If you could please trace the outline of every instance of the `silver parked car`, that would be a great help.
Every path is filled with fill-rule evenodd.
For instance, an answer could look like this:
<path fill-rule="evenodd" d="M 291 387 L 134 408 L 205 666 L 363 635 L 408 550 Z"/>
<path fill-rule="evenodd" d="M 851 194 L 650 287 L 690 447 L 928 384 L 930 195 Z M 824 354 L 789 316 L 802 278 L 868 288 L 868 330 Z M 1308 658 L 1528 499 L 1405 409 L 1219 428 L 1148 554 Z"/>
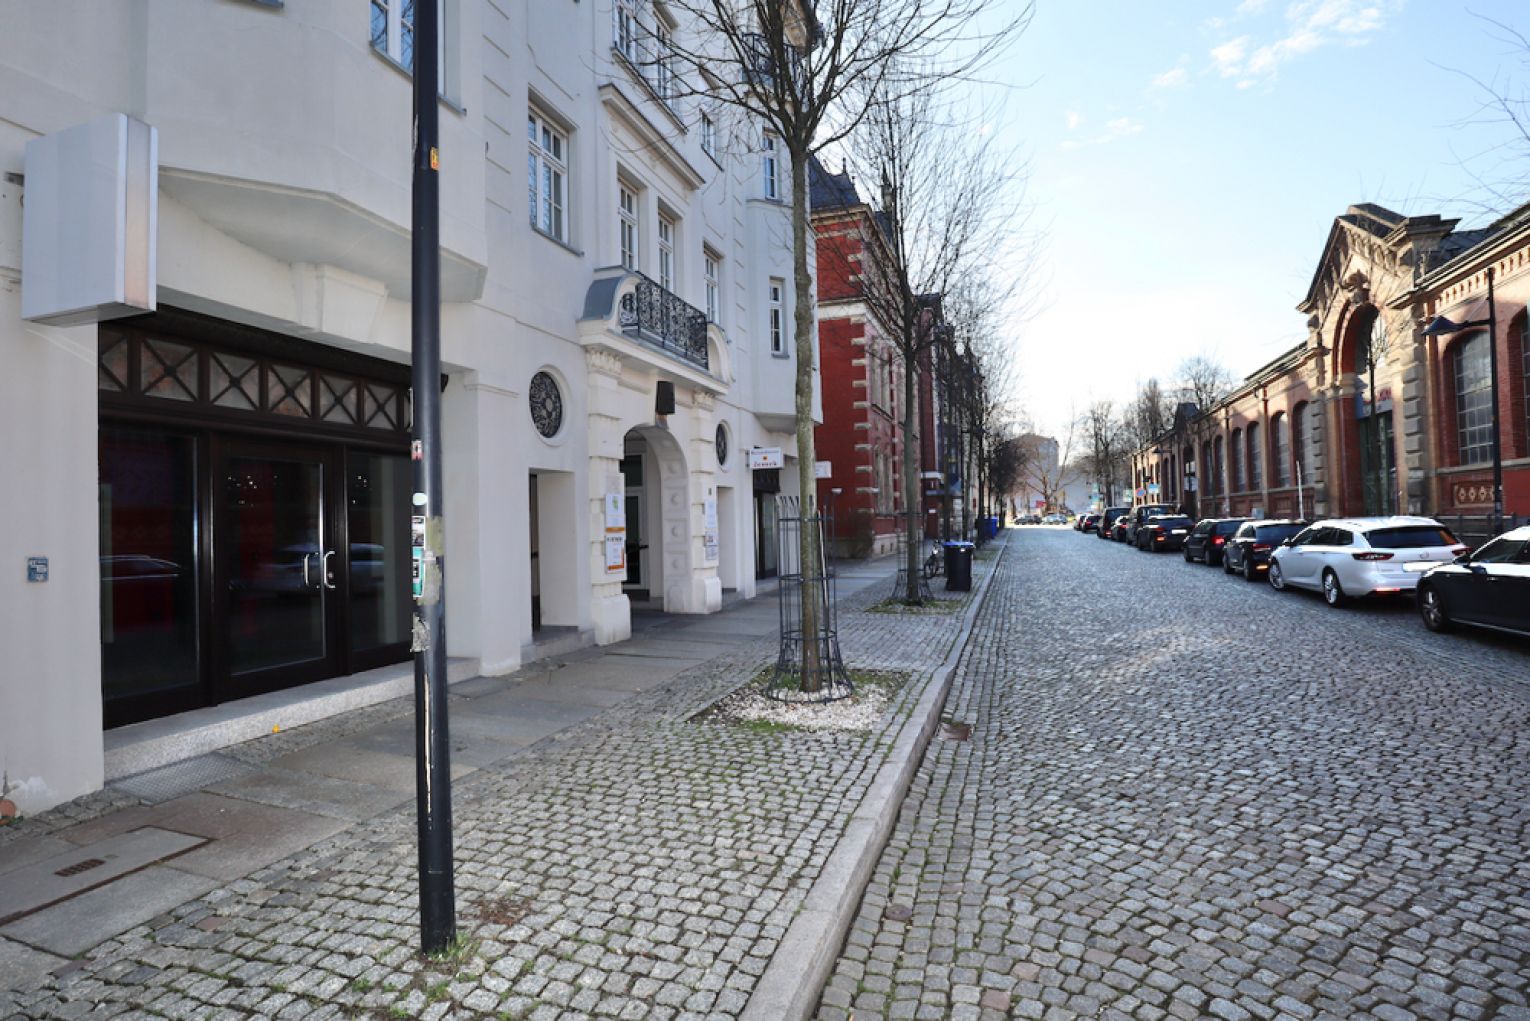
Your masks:
<path fill-rule="evenodd" d="M 1467 551 L 1449 530 L 1430 517 L 1392 516 L 1320 520 L 1281 544 L 1271 554 L 1268 575 L 1271 586 L 1280 591 L 1290 586 L 1320 591 L 1330 606 L 1339 607 L 1352 598 L 1415 591 L 1425 565 L 1446 564 Z"/>

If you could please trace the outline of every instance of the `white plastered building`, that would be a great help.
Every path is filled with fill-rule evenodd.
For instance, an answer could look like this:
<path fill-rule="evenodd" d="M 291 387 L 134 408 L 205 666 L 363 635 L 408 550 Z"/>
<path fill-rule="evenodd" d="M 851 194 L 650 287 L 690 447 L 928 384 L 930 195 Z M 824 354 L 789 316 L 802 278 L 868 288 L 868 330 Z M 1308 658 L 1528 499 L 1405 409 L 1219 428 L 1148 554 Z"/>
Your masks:
<path fill-rule="evenodd" d="M 408 685 L 411 38 L 400 4 L 354 0 L 315 4 L 227 0 L 61 0 L 8 5 L 0 55 L 0 410 L 9 438 L 0 459 L 15 488 L 0 546 L 0 794 L 33 813 L 165 758 L 131 736 L 187 714 L 220 713 L 203 744 L 251 736 L 274 717 L 238 710 L 279 693 L 287 722 L 304 718 L 300 702 L 369 684 L 389 693 Z M 792 285 L 787 164 L 760 129 L 672 83 L 648 57 L 655 30 L 684 34 L 659 5 L 612 0 L 444 0 L 440 170 L 448 649 L 457 674 L 508 672 L 548 650 L 626 639 L 634 607 L 705 614 L 773 573 L 773 495 L 794 492 Z"/>

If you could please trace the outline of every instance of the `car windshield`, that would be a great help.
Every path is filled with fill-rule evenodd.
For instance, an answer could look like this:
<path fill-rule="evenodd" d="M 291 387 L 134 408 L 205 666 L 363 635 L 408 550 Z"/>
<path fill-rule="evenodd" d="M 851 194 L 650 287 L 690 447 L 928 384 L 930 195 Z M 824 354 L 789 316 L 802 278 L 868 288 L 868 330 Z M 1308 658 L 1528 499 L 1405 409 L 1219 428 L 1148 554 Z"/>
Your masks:
<path fill-rule="evenodd" d="M 1371 547 L 1381 549 L 1426 548 L 1454 546 L 1459 543 L 1449 530 L 1442 526 L 1406 526 L 1383 528 L 1370 531 L 1365 534 L 1365 538 Z"/>
<path fill-rule="evenodd" d="M 1256 540 L 1262 542 L 1278 543 L 1299 533 L 1305 526 L 1298 524 L 1276 525 L 1259 527 L 1255 531 Z"/>

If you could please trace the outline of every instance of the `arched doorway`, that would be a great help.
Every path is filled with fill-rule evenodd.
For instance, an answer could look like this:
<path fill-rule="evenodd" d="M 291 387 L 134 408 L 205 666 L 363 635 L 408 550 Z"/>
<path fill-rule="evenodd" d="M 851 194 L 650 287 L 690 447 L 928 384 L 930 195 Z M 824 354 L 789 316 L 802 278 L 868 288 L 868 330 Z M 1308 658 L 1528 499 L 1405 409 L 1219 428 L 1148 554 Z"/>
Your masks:
<path fill-rule="evenodd" d="M 1338 414 L 1344 475 L 1343 500 L 1338 512 L 1347 514 L 1384 515 L 1397 513 L 1397 474 L 1391 392 L 1378 381 L 1378 364 L 1384 359 L 1387 348 L 1386 321 L 1372 304 L 1356 308 L 1347 321 L 1337 353 L 1337 373 L 1341 380 L 1347 375 L 1351 380 L 1348 399 L 1341 403 Z"/>
<path fill-rule="evenodd" d="M 694 520 L 698 505 L 705 505 L 705 498 L 693 498 L 690 473 L 681 444 L 668 430 L 654 425 L 630 429 L 623 438 L 623 456 L 620 463 L 626 511 L 627 572 L 621 590 L 635 606 L 675 613 L 706 613 L 720 608 L 721 587 L 714 574 L 698 578 L 698 534 Z"/>

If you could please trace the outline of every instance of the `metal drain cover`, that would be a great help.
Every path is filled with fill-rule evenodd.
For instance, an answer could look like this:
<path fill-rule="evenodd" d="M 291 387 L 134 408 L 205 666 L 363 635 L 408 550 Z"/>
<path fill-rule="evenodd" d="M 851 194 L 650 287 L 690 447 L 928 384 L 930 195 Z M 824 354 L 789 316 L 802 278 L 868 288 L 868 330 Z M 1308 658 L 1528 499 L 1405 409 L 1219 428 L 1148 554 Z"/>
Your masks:
<path fill-rule="evenodd" d="M 6 923 L 207 843 L 208 838 L 152 827 L 144 827 L 66 852 L 0 875 L 0 926 Z"/>

